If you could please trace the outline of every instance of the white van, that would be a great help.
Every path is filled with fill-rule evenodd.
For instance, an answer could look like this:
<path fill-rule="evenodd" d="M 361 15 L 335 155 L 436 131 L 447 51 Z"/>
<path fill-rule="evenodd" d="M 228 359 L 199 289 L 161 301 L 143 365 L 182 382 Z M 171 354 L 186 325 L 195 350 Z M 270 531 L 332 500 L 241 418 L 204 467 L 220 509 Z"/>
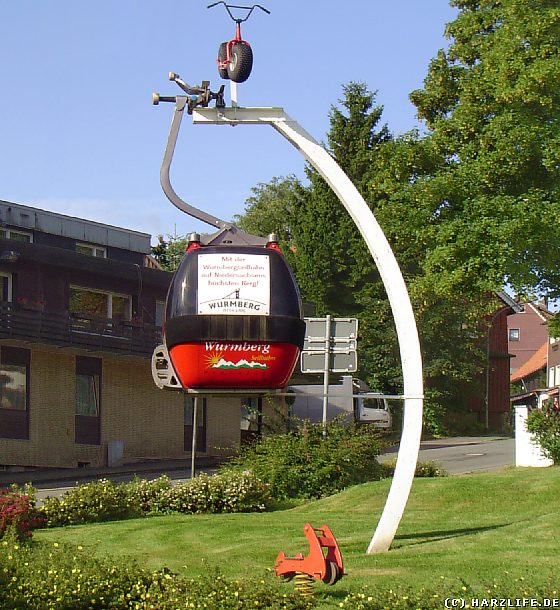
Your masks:
<path fill-rule="evenodd" d="M 374 393 L 370 393 L 368 386 L 362 381 L 349 376 L 343 376 L 340 384 L 329 385 L 327 412 L 327 419 L 330 420 L 336 417 L 345 417 L 349 421 L 355 421 L 372 424 L 381 429 L 390 429 L 392 425 L 392 418 L 387 400 Z M 293 416 L 317 423 L 322 422 L 323 402 L 323 385 L 313 384 L 306 385 L 296 385 L 286 388 L 289 393 L 293 392 L 293 396 L 289 396 L 287 401 L 291 406 L 290 411 Z"/>
<path fill-rule="evenodd" d="M 390 429 L 392 425 L 392 419 L 387 399 L 373 395 L 366 394 L 362 396 L 354 396 L 354 415 L 357 422 L 370 423 L 379 428 L 384 429 Z"/>

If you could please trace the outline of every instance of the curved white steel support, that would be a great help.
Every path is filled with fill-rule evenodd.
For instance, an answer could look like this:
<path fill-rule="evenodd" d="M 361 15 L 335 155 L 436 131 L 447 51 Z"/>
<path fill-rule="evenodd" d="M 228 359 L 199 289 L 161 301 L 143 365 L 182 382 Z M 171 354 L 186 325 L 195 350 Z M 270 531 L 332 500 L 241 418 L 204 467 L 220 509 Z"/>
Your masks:
<path fill-rule="evenodd" d="M 273 127 L 298 149 L 323 177 L 331 187 L 351 216 L 363 237 L 376 263 L 389 299 L 397 330 L 404 382 L 404 407 L 403 430 L 393 482 L 380 520 L 367 550 L 368 554 L 387 551 L 392 543 L 406 505 L 414 476 L 420 443 L 422 424 L 423 396 L 422 361 L 418 335 L 412 308 L 404 280 L 388 241 L 370 209 L 354 185 L 326 150 L 295 121 L 280 108 L 210 108 L 195 109 L 192 122 L 200 124 L 267 124 Z"/>
<path fill-rule="evenodd" d="M 188 99 L 184 96 L 177 96 L 174 113 L 161 167 L 160 172 L 160 183 L 165 194 L 174 206 L 183 212 L 191 216 L 216 228 L 225 229 L 231 229 L 232 225 L 189 204 L 179 197 L 171 184 L 170 175 L 170 169 L 182 120 L 187 104 Z"/>

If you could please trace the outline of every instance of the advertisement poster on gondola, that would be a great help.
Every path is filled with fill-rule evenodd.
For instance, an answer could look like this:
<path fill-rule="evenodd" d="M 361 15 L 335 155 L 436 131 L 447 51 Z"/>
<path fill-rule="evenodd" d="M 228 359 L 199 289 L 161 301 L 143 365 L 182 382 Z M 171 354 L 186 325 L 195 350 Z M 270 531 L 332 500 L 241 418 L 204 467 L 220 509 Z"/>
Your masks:
<path fill-rule="evenodd" d="M 198 262 L 198 314 L 227 315 L 270 315 L 270 260 L 268 255 L 231 253 L 221 254 L 212 253 L 199 255 Z"/>

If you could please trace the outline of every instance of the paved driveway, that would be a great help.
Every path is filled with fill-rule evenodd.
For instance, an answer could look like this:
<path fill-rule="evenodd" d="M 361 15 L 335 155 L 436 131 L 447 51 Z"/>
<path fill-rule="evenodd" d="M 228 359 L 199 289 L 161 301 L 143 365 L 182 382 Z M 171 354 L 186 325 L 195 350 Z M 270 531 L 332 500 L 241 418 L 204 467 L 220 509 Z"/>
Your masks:
<path fill-rule="evenodd" d="M 505 437 L 454 437 L 456 438 L 429 440 L 421 443 L 419 461 L 434 461 L 440 463 L 449 474 L 464 474 L 474 472 L 495 470 L 515 464 L 515 442 L 513 438 Z M 396 456 L 397 448 L 393 448 L 385 453 L 382 459 L 392 459 Z"/>

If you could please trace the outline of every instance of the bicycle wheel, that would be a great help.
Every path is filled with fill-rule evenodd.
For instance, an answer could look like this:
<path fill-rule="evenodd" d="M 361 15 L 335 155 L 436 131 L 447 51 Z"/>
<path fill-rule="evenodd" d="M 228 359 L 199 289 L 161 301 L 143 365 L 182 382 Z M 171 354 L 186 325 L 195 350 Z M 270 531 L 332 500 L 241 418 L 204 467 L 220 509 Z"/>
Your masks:
<path fill-rule="evenodd" d="M 218 70 L 220 78 L 225 79 L 229 79 L 228 72 L 227 68 L 221 68 L 219 65 L 226 61 L 227 57 L 227 41 L 220 44 L 217 58 L 218 62 Z"/>
<path fill-rule="evenodd" d="M 249 77 L 251 73 L 253 62 L 253 55 L 251 47 L 247 44 L 243 43 L 237 43 L 231 48 L 230 62 L 227 68 L 227 73 L 230 80 L 237 83 L 245 82 Z"/>

